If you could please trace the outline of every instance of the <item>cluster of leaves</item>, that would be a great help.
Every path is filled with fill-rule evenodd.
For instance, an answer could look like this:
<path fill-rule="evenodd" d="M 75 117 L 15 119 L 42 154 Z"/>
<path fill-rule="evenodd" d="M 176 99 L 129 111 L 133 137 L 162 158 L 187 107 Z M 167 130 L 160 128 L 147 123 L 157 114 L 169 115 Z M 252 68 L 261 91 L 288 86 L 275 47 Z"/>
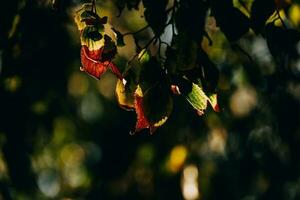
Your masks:
<path fill-rule="evenodd" d="M 80 32 L 81 46 L 82 44 L 81 53 L 81 59 L 82 65 L 81 70 L 86 72 L 90 75 L 98 79 L 99 79 L 104 72 L 109 68 L 119 79 L 122 79 L 122 76 L 115 64 L 111 62 L 115 56 L 117 52 L 116 46 L 111 37 L 104 33 L 104 26 L 107 22 L 107 17 L 102 18 L 98 16 L 96 12 L 96 8 L 94 4 L 84 4 L 77 12 L 75 16 L 75 21 L 77 25 Z"/>
<path fill-rule="evenodd" d="M 205 29 L 205 24 L 208 13 L 216 19 L 217 25 L 231 44 L 236 42 L 251 29 L 266 38 L 271 53 L 281 65 L 286 55 L 297 55 L 295 45 L 300 39 L 300 35 L 297 31 L 285 28 L 283 21 L 281 26 L 275 26 L 274 21 L 269 22 L 269 18 L 275 13 L 280 18 L 278 10 L 282 5 L 279 1 L 269 0 L 263 1 L 257 0 L 253 2 L 248 15 L 235 6 L 232 0 L 221 1 L 213 0 L 201 0 L 197 1 L 191 0 L 115 0 L 120 16 L 125 7 L 138 10 L 142 2 L 144 9 L 144 17 L 149 25 L 136 32 L 130 33 L 134 35 L 150 27 L 154 33 L 153 37 L 144 47 L 140 47 L 135 37 L 137 51 L 135 62 L 130 61 L 127 70 L 121 75 L 118 69 L 111 61 L 117 52 L 116 46 L 125 46 L 124 38 L 128 33 L 123 34 L 113 28 L 116 35 L 116 43 L 108 36 L 103 33 L 103 25 L 108 19 L 98 17 L 93 4 L 86 4 L 80 9 L 75 18 L 81 34 L 82 52 L 81 50 L 82 69 L 91 75 L 99 78 L 108 67 L 119 77 L 116 90 L 119 103 L 124 109 L 134 109 L 137 114 L 136 132 L 145 128 L 149 128 L 151 133 L 158 127 L 165 123 L 171 112 L 173 104 L 172 94 L 183 95 L 198 114 L 202 115 L 207 108 L 209 102 L 215 111 L 219 111 L 216 92 L 218 83 L 219 75 L 218 69 L 203 48 L 202 43 L 204 36 L 212 43 Z M 160 39 L 168 25 L 172 26 L 172 41 L 169 45 Z M 156 45 L 158 41 L 158 48 L 157 55 L 151 55 L 147 49 L 151 45 Z M 162 60 L 161 45 L 168 45 Z M 242 0 L 238 2 L 247 9 Z M 283 37 L 289 41 L 281 42 Z M 189 23 L 192 19 L 195 23 Z M 89 5 L 93 6 L 88 10 Z"/>

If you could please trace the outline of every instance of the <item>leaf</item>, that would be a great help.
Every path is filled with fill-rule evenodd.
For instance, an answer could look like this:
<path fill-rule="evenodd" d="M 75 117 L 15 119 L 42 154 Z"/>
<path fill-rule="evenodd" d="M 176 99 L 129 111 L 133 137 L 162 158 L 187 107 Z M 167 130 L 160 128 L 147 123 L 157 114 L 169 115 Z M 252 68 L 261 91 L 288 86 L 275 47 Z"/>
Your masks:
<path fill-rule="evenodd" d="M 90 51 L 93 51 L 101 49 L 104 45 L 105 41 L 101 34 L 98 31 L 96 27 L 90 26 L 88 26 L 84 28 L 81 34 L 80 40 L 81 38 L 81 44 L 82 46 L 86 46 L 88 47 Z"/>
<path fill-rule="evenodd" d="M 85 27 L 82 33 L 81 37 L 95 41 L 101 40 L 103 37 L 102 35 L 96 27 L 92 26 L 89 26 Z"/>
<path fill-rule="evenodd" d="M 179 77 L 177 76 L 172 79 L 174 83 L 173 88 L 174 86 L 178 87 L 179 91 L 178 92 L 186 97 L 187 100 L 197 112 L 200 115 L 204 114 L 204 110 L 206 110 L 207 106 L 207 102 L 209 102 L 212 106 L 214 110 L 214 111 L 218 112 L 219 111 L 219 107 L 217 101 L 217 95 L 213 93 L 214 94 L 207 95 L 203 90 L 201 86 L 188 80 L 185 78 Z"/>
<path fill-rule="evenodd" d="M 152 127 L 158 127 L 165 123 L 170 115 L 172 110 L 173 105 L 173 101 L 168 87 L 162 84 L 158 84 L 156 85 L 145 92 L 142 104 L 143 106 L 144 113 L 149 122 Z"/>
<path fill-rule="evenodd" d="M 182 33 L 175 37 L 174 38 L 172 43 L 172 47 L 168 47 L 166 54 L 167 55 L 167 59 L 165 63 L 165 67 L 172 73 L 178 73 L 189 70 L 193 69 L 196 66 L 197 52 L 198 47 L 197 42 L 191 39 L 187 33 Z"/>
<path fill-rule="evenodd" d="M 110 61 L 114 58 L 117 53 L 117 48 L 114 41 L 107 35 L 105 33 L 104 38 L 104 47 L 102 56 L 101 60 L 104 61 Z"/>
<path fill-rule="evenodd" d="M 101 75 L 106 72 L 106 71 L 109 67 L 113 73 L 120 79 L 121 79 L 122 81 L 123 77 L 118 69 L 116 65 L 109 61 L 100 62 L 100 61 L 96 59 L 100 56 L 101 56 L 101 51 L 89 51 L 88 47 L 86 46 L 82 46 L 81 51 L 81 60 L 82 64 L 81 71 L 84 71 L 93 77 L 97 79 L 100 79 Z"/>
<path fill-rule="evenodd" d="M 139 85 L 136 90 L 135 99 L 135 107 L 137 118 L 136 128 L 135 132 L 138 132 L 143 129 L 147 128 L 151 129 L 150 130 L 151 135 L 155 130 L 166 122 L 168 118 L 171 113 L 173 105 L 173 101 L 170 94 L 168 89 L 162 85 L 157 84 L 153 87 L 149 89 L 144 93 Z"/>
<path fill-rule="evenodd" d="M 248 17 L 243 14 L 240 10 L 234 7 L 231 1 L 222 1 L 212 0 L 211 3 L 212 9 L 212 13 L 215 17 L 217 24 L 225 35 L 227 39 L 231 42 L 235 41 L 242 37 L 242 36 L 248 32 L 250 25 L 250 21 Z"/>
<path fill-rule="evenodd" d="M 220 110 L 217 99 L 217 94 L 212 94 L 208 96 L 210 98 L 208 100 L 212 107 L 215 112 L 219 112 Z"/>
<path fill-rule="evenodd" d="M 154 57 L 150 57 L 149 61 L 142 64 L 141 69 L 140 75 L 139 84 L 143 92 L 147 91 L 150 88 L 157 84 L 168 84 L 167 82 L 167 78 L 165 73 L 162 69 L 162 67 L 159 61 Z"/>
<path fill-rule="evenodd" d="M 251 22 L 251 26 L 255 33 L 260 33 L 264 27 L 267 20 L 274 12 L 276 8 L 275 1 L 273 0 L 255 0 L 252 5 L 251 8 L 251 16 L 250 18 Z"/>
<path fill-rule="evenodd" d="M 118 102 L 120 106 L 121 107 L 126 110 L 131 110 L 135 108 L 134 101 L 135 103 L 135 92 L 137 88 L 137 76 L 133 70 L 131 68 L 130 70 L 125 73 L 127 73 L 124 77 L 124 78 L 126 81 L 125 85 L 124 83 L 125 82 L 119 79 L 117 83 L 116 90 L 116 94 Z"/>
<path fill-rule="evenodd" d="M 87 26 L 93 26 L 99 30 L 99 31 L 103 32 L 104 28 L 104 24 L 106 24 L 108 19 L 105 15 L 105 17 L 101 17 L 96 13 L 93 11 L 92 10 L 92 4 L 88 3 L 84 4 L 83 5 L 75 14 L 74 18 L 78 28 L 80 31 L 84 29 Z"/>
<path fill-rule="evenodd" d="M 207 108 L 207 104 L 208 98 L 202 89 L 196 84 L 192 83 L 192 90 L 187 96 L 187 100 L 193 107 L 197 112 L 200 115 L 204 114 L 204 110 Z"/>
<path fill-rule="evenodd" d="M 142 129 L 149 128 L 152 134 L 156 128 L 160 126 L 166 122 L 171 112 L 173 105 L 173 101 L 171 97 L 170 89 L 170 85 L 167 78 L 165 73 L 162 68 L 160 64 L 155 57 L 151 57 L 147 52 L 143 52 L 140 56 L 140 67 L 141 69 L 137 87 L 135 93 L 135 110 L 137 114 L 136 133 Z"/>
<path fill-rule="evenodd" d="M 89 53 L 90 52 L 86 46 L 82 46 L 81 51 L 81 60 L 82 66 L 81 70 L 86 72 L 93 77 L 100 79 L 101 75 L 107 70 L 108 66 L 108 64 L 101 63 L 97 60 L 95 60 L 96 57 L 100 55 L 93 53 L 95 52 Z M 92 59 L 90 55 L 93 55 L 94 59 L 93 58 Z"/>
<path fill-rule="evenodd" d="M 135 91 L 130 91 L 126 90 L 126 89 L 122 81 L 120 80 L 118 80 L 116 86 L 116 94 L 118 102 L 120 107 L 126 110 L 131 110 L 135 108 L 134 101 L 135 101 L 134 92 Z"/>
<path fill-rule="evenodd" d="M 151 128 L 151 126 L 146 117 L 144 113 L 143 107 L 142 102 L 143 104 L 143 99 L 142 94 L 139 95 L 140 92 L 136 92 L 134 104 L 135 105 L 135 109 L 137 117 L 137 120 L 135 128 L 135 133 L 141 131 L 142 129 Z M 141 88 L 137 88 L 138 91 Z"/>
<path fill-rule="evenodd" d="M 149 62 L 150 58 L 151 60 L 151 55 L 149 51 L 147 49 L 143 49 L 143 51 L 142 49 L 138 55 L 139 62 L 140 64 L 144 64 L 148 62 Z"/>
<path fill-rule="evenodd" d="M 112 28 L 112 29 L 114 32 L 115 33 L 117 42 L 117 46 L 121 47 L 125 46 L 124 38 L 123 34 L 116 30 L 117 29 Z"/>

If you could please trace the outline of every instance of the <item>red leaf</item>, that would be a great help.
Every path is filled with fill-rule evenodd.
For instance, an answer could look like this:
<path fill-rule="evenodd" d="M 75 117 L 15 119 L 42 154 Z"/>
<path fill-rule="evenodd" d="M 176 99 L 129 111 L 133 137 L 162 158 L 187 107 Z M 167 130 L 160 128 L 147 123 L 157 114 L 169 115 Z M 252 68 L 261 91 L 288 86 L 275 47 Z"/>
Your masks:
<path fill-rule="evenodd" d="M 103 48 L 102 48 L 98 50 L 92 50 L 94 51 L 89 50 L 87 46 L 82 46 L 81 51 L 81 57 L 82 67 L 80 68 L 83 72 L 84 71 L 93 77 L 100 79 L 101 76 L 109 67 L 113 73 L 121 80 L 123 79 L 123 77 L 115 64 L 109 61 L 101 62 L 101 58 L 103 50 Z"/>
<path fill-rule="evenodd" d="M 99 79 L 102 74 L 107 70 L 108 66 L 103 63 L 102 63 L 95 59 L 100 58 L 100 52 L 94 51 L 89 51 L 87 47 L 86 46 L 82 46 L 81 51 L 81 57 L 82 67 L 80 68 L 83 72 L 84 71 L 93 77 Z"/>
<path fill-rule="evenodd" d="M 111 70 L 117 77 L 118 78 L 121 80 L 123 80 L 123 77 L 117 66 L 113 63 L 108 61 L 106 61 L 103 63 L 107 63 L 109 68 L 111 69 Z"/>
<path fill-rule="evenodd" d="M 137 95 L 135 95 L 135 109 L 137 116 L 137 120 L 135 132 L 138 132 L 143 129 L 151 127 L 150 126 L 150 125 L 144 114 L 143 107 L 142 109 L 142 104 L 143 98 Z"/>

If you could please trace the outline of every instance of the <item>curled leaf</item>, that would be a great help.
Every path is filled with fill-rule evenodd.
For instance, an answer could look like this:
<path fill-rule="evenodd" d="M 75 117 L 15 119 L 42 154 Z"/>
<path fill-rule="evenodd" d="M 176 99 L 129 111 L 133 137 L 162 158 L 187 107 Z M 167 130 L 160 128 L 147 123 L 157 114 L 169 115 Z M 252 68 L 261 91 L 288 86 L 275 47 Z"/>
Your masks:
<path fill-rule="evenodd" d="M 120 72 L 116 66 L 116 65 L 109 61 L 101 62 L 99 61 L 101 54 L 101 50 L 97 51 L 89 51 L 88 47 L 86 46 L 82 46 L 81 51 L 81 59 L 82 65 L 81 70 L 84 71 L 93 77 L 100 79 L 101 76 L 109 67 L 113 73 L 120 79 L 122 80 L 123 78 Z"/>

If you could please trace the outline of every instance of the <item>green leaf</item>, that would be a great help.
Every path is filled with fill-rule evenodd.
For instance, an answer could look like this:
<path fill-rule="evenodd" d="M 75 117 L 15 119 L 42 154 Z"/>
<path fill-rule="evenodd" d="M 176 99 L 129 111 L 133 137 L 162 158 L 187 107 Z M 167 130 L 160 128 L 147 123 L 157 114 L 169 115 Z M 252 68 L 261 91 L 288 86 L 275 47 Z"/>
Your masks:
<path fill-rule="evenodd" d="M 204 92 L 201 87 L 200 87 L 196 84 L 192 83 L 192 90 L 187 96 L 187 101 L 192 105 L 195 110 L 197 110 L 198 114 L 200 115 L 204 114 L 204 111 L 207 107 L 207 103 L 209 99 Z"/>

